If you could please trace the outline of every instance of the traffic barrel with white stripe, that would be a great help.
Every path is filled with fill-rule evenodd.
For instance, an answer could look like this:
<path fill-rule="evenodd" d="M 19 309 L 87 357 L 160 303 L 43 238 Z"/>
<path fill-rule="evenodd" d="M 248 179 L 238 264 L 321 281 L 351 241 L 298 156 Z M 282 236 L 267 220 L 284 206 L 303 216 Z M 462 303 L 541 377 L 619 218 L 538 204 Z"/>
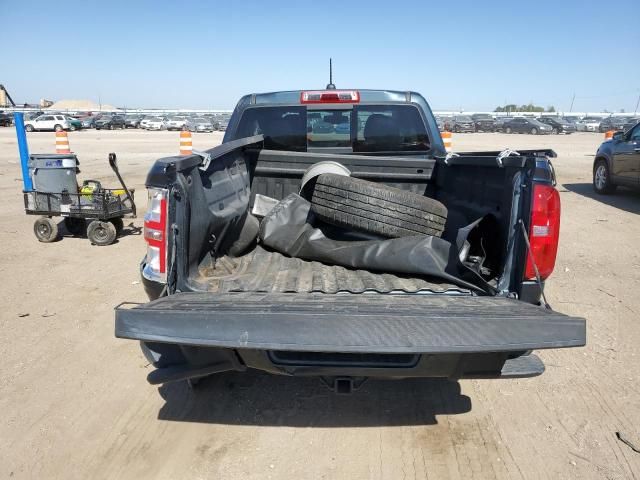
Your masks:
<path fill-rule="evenodd" d="M 452 150 L 452 133 L 447 131 L 444 131 L 440 133 L 443 141 L 446 152 L 451 152 Z"/>
<path fill-rule="evenodd" d="M 63 130 L 55 132 L 56 140 L 55 144 L 56 146 L 56 154 L 67 154 L 71 153 L 69 143 L 67 132 Z"/>
<path fill-rule="evenodd" d="M 192 143 L 192 135 L 190 131 L 180 131 L 180 155 L 191 155 L 193 150 Z"/>
<path fill-rule="evenodd" d="M 609 140 L 612 139 L 615 132 L 612 130 L 610 130 L 605 132 L 605 140 Z"/>

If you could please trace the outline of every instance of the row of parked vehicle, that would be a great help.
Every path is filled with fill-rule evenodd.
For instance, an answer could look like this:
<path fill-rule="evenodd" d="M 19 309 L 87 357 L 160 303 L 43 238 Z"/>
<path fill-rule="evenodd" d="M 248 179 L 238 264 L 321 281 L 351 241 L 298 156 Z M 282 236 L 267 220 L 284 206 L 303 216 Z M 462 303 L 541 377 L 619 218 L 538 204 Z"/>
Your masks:
<path fill-rule="evenodd" d="M 137 128 L 149 130 L 188 130 L 192 132 L 202 132 L 225 131 L 228 123 L 228 117 L 210 114 L 196 115 L 159 116 L 139 115 L 104 114 L 92 115 L 80 115 L 52 114 L 40 112 L 26 114 L 25 123 L 25 129 L 30 132 L 35 131 L 73 131 L 82 129 L 111 130 L 116 129 Z M 7 117 L 6 122 L 7 126 L 11 125 L 12 119 Z"/>
<path fill-rule="evenodd" d="M 536 118 L 523 116 L 507 117 L 495 117 L 489 114 L 476 114 L 448 117 L 436 117 L 440 131 L 446 131 L 459 133 L 470 132 L 495 132 L 541 134 L 570 134 L 576 132 L 589 132 L 626 131 L 640 122 L 640 118 L 630 117 L 568 117 L 545 115 Z"/>

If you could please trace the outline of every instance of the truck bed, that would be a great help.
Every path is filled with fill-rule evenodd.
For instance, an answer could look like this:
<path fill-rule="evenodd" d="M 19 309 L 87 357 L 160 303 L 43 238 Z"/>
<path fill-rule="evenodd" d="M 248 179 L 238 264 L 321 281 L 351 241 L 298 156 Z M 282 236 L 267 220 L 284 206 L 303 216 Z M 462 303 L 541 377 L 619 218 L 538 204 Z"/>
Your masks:
<path fill-rule="evenodd" d="M 340 292 L 357 294 L 362 293 L 376 293 L 380 294 L 399 293 L 449 294 L 472 295 L 470 290 L 435 279 L 419 278 L 393 274 L 351 269 L 340 266 L 328 265 L 317 262 L 288 257 L 280 253 L 258 246 L 253 250 L 239 258 L 226 256 L 217 259 L 212 267 L 200 269 L 200 276 L 197 280 L 201 290 L 217 293 L 240 292 L 315 293 L 335 294 Z"/>

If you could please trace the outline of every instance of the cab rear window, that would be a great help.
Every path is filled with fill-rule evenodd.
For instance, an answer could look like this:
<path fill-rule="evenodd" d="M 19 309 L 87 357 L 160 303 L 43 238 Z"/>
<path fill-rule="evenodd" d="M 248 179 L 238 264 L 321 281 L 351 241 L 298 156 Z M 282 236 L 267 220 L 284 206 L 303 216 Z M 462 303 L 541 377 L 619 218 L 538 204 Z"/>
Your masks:
<path fill-rule="evenodd" d="M 282 106 L 254 107 L 246 109 L 239 122 L 237 138 L 261 134 L 265 136 L 265 148 L 274 150 L 303 151 L 327 148 L 350 150 L 354 152 L 384 152 L 427 151 L 431 146 L 424 123 L 417 108 L 411 105 L 357 105 L 347 109 L 327 105 L 320 108 L 308 108 L 304 106 Z"/>

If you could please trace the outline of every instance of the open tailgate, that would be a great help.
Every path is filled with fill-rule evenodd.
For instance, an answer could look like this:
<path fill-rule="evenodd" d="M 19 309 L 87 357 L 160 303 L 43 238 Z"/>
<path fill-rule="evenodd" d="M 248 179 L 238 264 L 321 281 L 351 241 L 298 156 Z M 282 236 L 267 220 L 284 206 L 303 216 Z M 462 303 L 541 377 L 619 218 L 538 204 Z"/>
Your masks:
<path fill-rule="evenodd" d="M 450 295 L 275 293 L 240 292 L 222 294 L 200 293 L 179 293 L 144 304 L 124 304 L 116 308 L 116 337 L 184 345 L 286 351 L 397 353 L 450 353 L 514 351 L 583 346 L 586 341 L 586 327 L 584 318 L 572 317 L 520 301 L 501 297 Z"/>

